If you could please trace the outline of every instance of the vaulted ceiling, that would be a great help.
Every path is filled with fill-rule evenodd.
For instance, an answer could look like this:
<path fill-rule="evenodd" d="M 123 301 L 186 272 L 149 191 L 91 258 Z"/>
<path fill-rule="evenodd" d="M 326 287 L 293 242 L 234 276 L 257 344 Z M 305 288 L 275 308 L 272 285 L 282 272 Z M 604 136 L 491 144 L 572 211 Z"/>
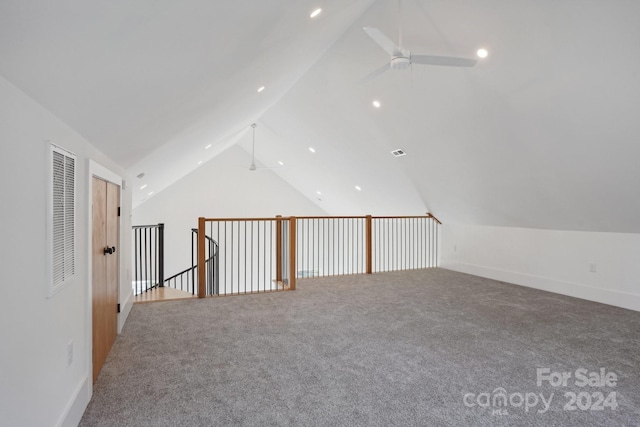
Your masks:
<path fill-rule="evenodd" d="M 142 203 L 150 191 L 157 193 L 235 143 L 251 152 L 251 123 L 257 123 L 255 140 L 258 164 L 283 167 L 272 170 L 331 214 L 421 214 L 428 210 L 446 222 L 554 229 L 640 233 L 640 140 L 640 25 L 640 2 L 633 0 L 580 0 L 542 1 L 404 0 L 401 18 L 404 46 L 415 53 L 472 57 L 480 46 L 490 51 L 473 69 L 414 65 L 409 71 L 390 70 L 365 85 L 361 79 L 390 59 L 361 28 L 374 26 L 398 41 L 398 2 L 390 0 L 273 0 L 269 1 L 139 0 L 132 2 L 65 0 L 3 0 L 0 4 L 0 74 L 52 112 L 129 171 L 134 178 L 134 205 Z M 408 155 L 396 158 L 389 151 L 400 148 Z M 323 11 L 316 19 L 308 16 L 318 6 Z M 372 100 L 380 100 L 381 108 L 372 107 Z"/>

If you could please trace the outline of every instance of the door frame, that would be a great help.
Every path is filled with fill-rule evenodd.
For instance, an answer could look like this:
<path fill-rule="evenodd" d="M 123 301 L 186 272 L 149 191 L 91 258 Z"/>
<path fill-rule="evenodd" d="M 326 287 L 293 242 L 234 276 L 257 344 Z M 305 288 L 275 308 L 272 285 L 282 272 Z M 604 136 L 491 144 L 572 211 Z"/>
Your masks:
<path fill-rule="evenodd" d="M 119 204 L 122 208 L 123 179 L 121 176 L 91 159 L 89 159 L 87 183 L 87 191 L 88 195 L 87 200 L 88 209 L 87 222 L 87 288 L 87 297 L 85 303 L 86 309 L 85 328 L 86 334 L 85 339 L 88 349 L 86 353 L 86 365 L 88 368 L 87 373 L 90 383 L 93 384 L 92 378 L 93 366 L 93 318 L 92 293 L 93 289 L 92 260 L 92 246 L 93 220 L 92 216 L 93 190 L 92 180 L 95 177 L 114 184 L 120 188 L 119 195 Z M 118 248 L 118 262 L 119 266 L 118 283 L 118 301 L 121 305 L 121 294 L 120 290 L 123 279 L 123 251 Z M 119 242 L 126 242 L 123 238 L 123 232 L 122 221 L 120 218 L 119 233 Z M 117 334 L 121 332 L 120 312 L 118 318 Z M 90 396 L 94 387 L 89 387 Z"/>

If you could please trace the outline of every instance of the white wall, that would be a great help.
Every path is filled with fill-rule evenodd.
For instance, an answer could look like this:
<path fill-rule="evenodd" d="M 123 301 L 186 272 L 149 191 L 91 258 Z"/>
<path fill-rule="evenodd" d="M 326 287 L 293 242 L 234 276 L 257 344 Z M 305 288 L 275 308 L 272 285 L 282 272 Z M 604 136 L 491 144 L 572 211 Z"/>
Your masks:
<path fill-rule="evenodd" d="M 567 295 L 640 311 L 640 234 L 563 231 L 481 226 L 443 224 L 442 231 L 441 267 L 453 270 Z"/>
<path fill-rule="evenodd" d="M 0 225 L 2 280 L 0 291 L 3 307 L 0 311 L 0 412 L 3 426 L 43 426 L 76 425 L 88 403 L 91 393 L 91 329 L 88 230 L 90 213 L 88 199 L 88 159 L 93 159 L 124 178 L 125 172 L 110 161 L 73 130 L 0 76 L 0 185 L 3 202 Z M 72 282 L 52 297 L 47 299 L 46 195 L 48 182 L 47 139 L 77 154 L 76 274 Z M 122 229 L 130 229 L 131 196 L 129 191 L 123 191 Z M 121 233 L 121 259 L 129 263 L 130 233 Z M 128 297 L 126 263 L 121 271 L 121 305 Z M 67 346 L 71 340 L 74 344 L 73 363 L 67 365 Z"/>
<path fill-rule="evenodd" d="M 328 215 L 322 209 L 268 169 L 248 170 L 250 155 L 239 146 L 233 146 L 169 187 L 136 207 L 133 212 L 133 225 L 165 224 L 165 278 L 191 266 L 191 229 L 197 227 L 199 217 L 217 218 L 230 217 L 274 217 L 278 215 Z M 140 185 L 141 181 L 137 179 L 135 185 Z"/>

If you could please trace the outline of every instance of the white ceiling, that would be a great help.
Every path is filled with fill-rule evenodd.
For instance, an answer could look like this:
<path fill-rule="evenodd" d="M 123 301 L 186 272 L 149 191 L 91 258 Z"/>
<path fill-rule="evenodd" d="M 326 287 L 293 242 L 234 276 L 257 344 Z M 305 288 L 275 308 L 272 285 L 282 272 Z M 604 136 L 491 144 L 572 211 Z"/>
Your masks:
<path fill-rule="evenodd" d="M 473 57 L 478 47 L 486 47 L 491 53 L 474 68 L 414 66 L 410 71 L 389 71 L 367 85 L 358 81 L 387 61 L 388 57 L 361 29 L 373 25 L 397 40 L 397 2 L 381 0 L 290 0 L 214 2 L 207 0 L 139 0 L 132 2 L 65 0 L 1 0 L 0 5 L 0 74 L 58 116 L 135 176 L 144 171 L 145 178 L 134 182 L 134 204 L 140 204 L 150 191 L 159 192 L 235 143 L 251 151 L 251 123 L 256 121 L 256 157 L 264 165 L 286 164 L 275 172 L 331 214 L 421 214 L 429 210 L 445 222 L 556 229 L 640 233 L 640 141 L 640 25 L 640 2 L 633 0 L 506 1 L 502 0 L 405 0 L 402 20 L 405 47 L 416 53 Z M 402 147 L 409 155 L 395 159 L 388 151 Z M 319 5 L 324 11 L 317 19 L 309 19 L 309 13 Z M 374 98 L 383 102 L 379 110 L 370 105 Z"/>

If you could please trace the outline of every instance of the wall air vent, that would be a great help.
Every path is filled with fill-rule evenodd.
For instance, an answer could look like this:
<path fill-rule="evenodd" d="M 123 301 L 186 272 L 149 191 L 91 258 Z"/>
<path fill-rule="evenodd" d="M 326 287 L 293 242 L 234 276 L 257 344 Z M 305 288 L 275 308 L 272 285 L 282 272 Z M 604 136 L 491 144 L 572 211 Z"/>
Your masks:
<path fill-rule="evenodd" d="M 400 157 L 406 155 L 406 152 L 404 150 L 400 149 L 396 149 L 396 150 L 391 151 L 391 155 L 392 154 L 396 157 Z"/>
<path fill-rule="evenodd" d="M 48 253 L 50 258 L 48 263 L 49 277 L 50 275 L 48 296 L 51 296 L 71 281 L 75 274 L 75 232 L 76 220 L 75 215 L 76 183 L 76 155 L 50 143 L 50 151 L 49 166 L 50 170 L 48 198 L 48 213 L 47 222 L 49 245 Z"/>

